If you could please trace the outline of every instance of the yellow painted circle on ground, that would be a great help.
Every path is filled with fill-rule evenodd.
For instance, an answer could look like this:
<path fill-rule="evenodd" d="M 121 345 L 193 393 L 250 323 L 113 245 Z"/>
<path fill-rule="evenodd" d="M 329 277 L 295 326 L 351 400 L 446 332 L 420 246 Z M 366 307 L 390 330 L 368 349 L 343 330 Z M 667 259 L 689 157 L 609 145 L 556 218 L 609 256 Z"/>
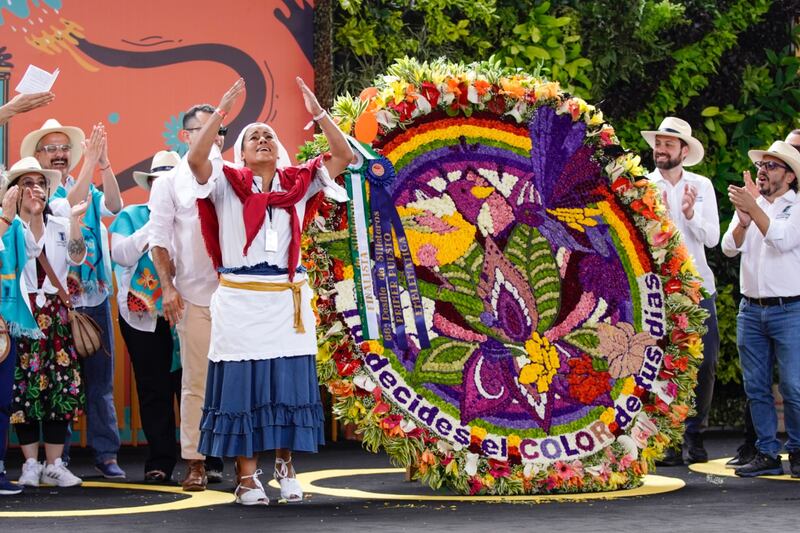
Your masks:
<path fill-rule="evenodd" d="M 305 491 L 340 498 L 386 500 L 490 502 L 527 502 L 540 503 L 556 501 L 562 502 L 569 501 L 606 500 L 628 497 L 653 495 L 678 490 L 686 486 L 682 479 L 653 475 L 646 476 L 643 485 L 637 488 L 618 491 L 572 494 L 495 496 L 443 495 L 432 492 L 413 494 L 403 494 L 368 492 L 356 489 L 333 488 L 316 485 L 316 482 L 328 479 L 353 476 L 393 474 L 403 475 L 405 469 L 395 468 L 379 468 L 375 469 L 332 469 L 298 474 L 297 477 Z M 270 486 L 278 488 L 278 484 L 272 479 Z"/>
<path fill-rule="evenodd" d="M 711 460 L 706 463 L 695 463 L 689 465 L 689 469 L 695 472 L 705 474 L 730 477 L 737 477 L 733 468 L 726 468 L 725 464 L 731 457 Z M 793 478 L 788 474 L 774 476 L 758 476 L 758 478 L 763 479 L 790 481 L 799 482 L 800 478 Z M 788 461 L 788 454 L 783 454 L 780 458 L 784 461 Z M 740 478 L 743 479 L 753 479 L 751 478 Z"/>
<path fill-rule="evenodd" d="M 84 482 L 81 486 L 71 490 L 79 490 L 84 487 L 122 489 L 179 494 L 187 497 L 176 501 L 131 507 L 123 507 L 69 510 L 39 511 L 0 511 L 0 517 L 27 518 L 70 517 L 116 515 L 147 513 L 182 510 L 231 503 L 236 499 L 232 493 L 209 490 L 198 492 L 184 492 L 180 486 L 167 486 L 119 483 L 93 482 Z"/>

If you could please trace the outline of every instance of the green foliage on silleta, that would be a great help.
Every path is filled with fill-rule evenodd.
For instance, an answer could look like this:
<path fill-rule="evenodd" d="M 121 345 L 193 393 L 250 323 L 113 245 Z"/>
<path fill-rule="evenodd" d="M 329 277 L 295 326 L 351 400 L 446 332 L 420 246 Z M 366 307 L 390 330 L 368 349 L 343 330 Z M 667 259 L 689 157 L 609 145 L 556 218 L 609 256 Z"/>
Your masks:
<path fill-rule="evenodd" d="M 554 0 L 550 1 L 492 0 L 334 0 L 334 81 L 336 93 L 357 93 L 397 58 L 409 55 L 428 61 L 441 56 L 466 63 L 491 58 L 503 67 L 517 67 L 557 80 L 569 91 L 599 105 L 615 126 L 624 146 L 639 151 L 649 162 L 649 150 L 638 131 L 656 127 L 665 115 L 676 115 L 688 120 L 707 150 L 703 163 L 691 169 L 712 179 L 717 192 L 724 232 L 732 214 L 725 192 L 728 184 L 741 182 L 741 172 L 751 166 L 746 150 L 765 147 L 798 126 L 800 114 L 800 61 L 791 48 L 798 35 L 789 22 L 798 15 L 795 1 L 784 0 Z M 717 377 L 723 383 L 740 381 L 735 333 L 736 302 L 738 298 L 738 265 L 715 251 L 708 251 L 712 269 L 717 273 L 718 309 L 722 347 Z"/>

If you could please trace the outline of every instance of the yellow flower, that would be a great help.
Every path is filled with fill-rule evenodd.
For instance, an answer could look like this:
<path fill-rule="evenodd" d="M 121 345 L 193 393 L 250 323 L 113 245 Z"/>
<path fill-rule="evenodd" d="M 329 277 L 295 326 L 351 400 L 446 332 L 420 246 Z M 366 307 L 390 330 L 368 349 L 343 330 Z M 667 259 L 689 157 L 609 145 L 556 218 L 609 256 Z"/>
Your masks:
<path fill-rule="evenodd" d="M 581 232 L 585 232 L 584 226 L 589 227 L 597 226 L 597 221 L 591 217 L 603 214 L 599 209 L 591 208 L 557 208 L 555 209 L 547 209 L 547 212 L 571 227 Z"/>
<path fill-rule="evenodd" d="M 538 392 L 541 393 L 547 392 L 552 381 L 556 373 L 560 366 L 560 360 L 556 348 L 550 344 L 549 340 L 540 336 L 537 332 L 533 332 L 530 339 L 526 342 L 525 346 L 530 362 L 522 368 L 519 377 L 520 384 L 530 384 L 535 383 Z"/>
<path fill-rule="evenodd" d="M 65 367 L 69 365 L 69 356 L 65 350 L 61 349 L 56 354 L 56 361 L 58 365 Z"/>
<path fill-rule="evenodd" d="M 457 474 L 458 470 L 458 465 L 457 460 L 453 459 L 446 465 L 445 470 L 447 474 Z"/>
<path fill-rule="evenodd" d="M 690 257 L 681 265 L 680 271 L 684 274 L 688 273 L 696 277 L 700 277 L 699 273 L 696 269 L 694 263 Z"/>
<path fill-rule="evenodd" d="M 495 483 L 495 478 L 488 473 L 484 475 L 482 479 L 484 486 L 490 489 L 494 487 Z"/>
<path fill-rule="evenodd" d="M 615 487 L 623 484 L 628 481 L 628 477 L 626 473 L 622 472 L 612 472 L 609 479 L 610 484 Z"/>
<path fill-rule="evenodd" d="M 648 446 L 642 450 L 641 455 L 643 459 L 648 460 L 654 460 L 661 454 L 653 447 Z"/>
<path fill-rule="evenodd" d="M 697 359 L 703 359 L 703 345 L 702 340 L 699 336 L 695 336 L 689 343 L 688 342 L 686 347 L 689 354 L 693 357 Z"/>
<path fill-rule="evenodd" d="M 352 279 L 354 276 L 354 270 L 352 264 L 347 266 L 343 268 L 343 273 L 344 279 Z"/>
<path fill-rule="evenodd" d="M 37 317 L 37 323 L 40 329 L 45 329 L 49 328 L 52 322 L 52 320 L 49 316 L 42 314 Z"/>
<path fill-rule="evenodd" d="M 625 379 L 621 392 L 621 394 L 625 395 L 629 395 L 633 394 L 635 387 L 635 382 L 633 377 L 629 375 L 629 377 Z"/>
<path fill-rule="evenodd" d="M 366 341 L 369 347 L 368 352 L 373 353 L 380 355 L 384 355 L 384 348 L 381 342 L 377 340 L 370 340 Z"/>
<path fill-rule="evenodd" d="M 487 436 L 488 432 L 486 429 L 476 426 L 472 426 L 471 429 L 471 435 L 479 437 L 480 439 L 484 439 Z"/>
<path fill-rule="evenodd" d="M 507 437 L 507 442 L 509 446 L 519 447 L 520 443 L 521 443 L 521 439 L 518 435 L 514 434 L 512 434 Z"/>
<path fill-rule="evenodd" d="M 366 414 L 366 409 L 360 401 L 356 400 L 349 408 L 347 413 L 349 418 L 354 419 L 359 418 Z"/>
<path fill-rule="evenodd" d="M 492 187 L 482 187 L 476 186 L 471 188 L 471 192 L 476 198 L 481 199 L 488 198 L 495 189 Z"/>
<path fill-rule="evenodd" d="M 424 263 L 420 258 L 420 249 L 424 250 L 425 245 L 431 245 L 435 251 L 436 262 L 441 266 L 452 263 L 465 255 L 474 242 L 475 238 L 476 228 L 463 218 L 461 214 L 457 212 L 436 217 L 455 229 L 449 233 L 426 232 L 423 227 L 406 227 L 406 236 L 416 265 Z M 422 209 L 398 207 L 397 211 L 401 218 L 406 219 L 423 214 Z M 399 246 L 395 243 L 394 249 L 396 257 L 400 255 Z"/>
<path fill-rule="evenodd" d="M 330 348 L 330 343 L 325 343 L 318 347 L 317 357 L 316 358 L 318 362 L 323 363 L 331 359 L 332 353 Z"/>
<path fill-rule="evenodd" d="M 611 423 L 615 421 L 616 412 L 614 408 L 609 407 L 600 415 L 599 419 L 607 426 L 610 426 Z"/>

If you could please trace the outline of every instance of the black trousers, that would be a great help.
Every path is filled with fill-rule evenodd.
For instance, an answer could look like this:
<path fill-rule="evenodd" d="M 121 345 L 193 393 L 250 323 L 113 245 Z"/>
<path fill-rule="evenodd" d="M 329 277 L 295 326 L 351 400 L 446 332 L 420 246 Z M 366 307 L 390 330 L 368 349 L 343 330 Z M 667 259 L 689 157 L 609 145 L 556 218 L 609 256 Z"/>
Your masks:
<path fill-rule="evenodd" d="M 169 324 L 162 316 L 158 318 L 155 332 L 144 332 L 131 327 L 120 315 L 119 320 L 122 335 L 127 346 L 135 376 L 142 424 L 144 433 L 149 445 L 149 456 L 145 463 L 145 471 L 160 470 L 171 476 L 179 455 L 176 433 L 174 403 L 175 397 L 180 401 L 181 371 L 171 372 L 173 348 L 173 339 Z"/>
<path fill-rule="evenodd" d="M 35 443 L 39 443 L 42 435 L 46 444 L 62 444 L 66 438 L 69 421 L 65 420 L 47 420 L 41 421 L 41 426 L 42 430 L 40 434 L 40 421 L 35 420 L 27 423 L 18 423 L 14 425 L 18 440 L 21 445 L 26 445 Z"/>

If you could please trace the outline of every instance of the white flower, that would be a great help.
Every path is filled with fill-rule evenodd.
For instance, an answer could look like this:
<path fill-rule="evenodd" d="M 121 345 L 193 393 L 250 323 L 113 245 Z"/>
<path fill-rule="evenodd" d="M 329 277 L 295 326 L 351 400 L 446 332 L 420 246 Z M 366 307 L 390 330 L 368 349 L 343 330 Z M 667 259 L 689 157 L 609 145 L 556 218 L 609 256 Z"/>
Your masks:
<path fill-rule="evenodd" d="M 398 120 L 396 116 L 389 111 L 385 109 L 376 112 L 376 118 L 377 122 L 389 130 L 393 129 L 398 124 Z"/>
<path fill-rule="evenodd" d="M 368 392 L 372 392 L 376 388 L 376 384 L 368 375 L 364 374 L 357 374 L 353 379 L 353 383 L 359 388 Z"/>
<path fill-rule="evenodd" d="M 406 433 L 408 433 L 412 431 L 417 428 L 416 424 L 411 420 L 407 419 L 403 419 L 400 423 L 400 428 Z"/>
<path fill-rule="evenodd" d="M 443 439 L 439 439 L 437 442 L 437 448 L 440 453 L 445 454 L 449 453 L 450 452 L 454 449 L 452 445 L 448 442 Z"/>
<path fill-rule="evenodd" d="M 634 459 L 638 459 L 639 449 L 634 439 L 627 435 L 620 435 L 615 441 L 622 446 L 626 451 L 626 455 L 630 455 Z"/>
<path fill-rule="evenodd" d="M 465 462 L 465 473 L 469 476 L 474 476 L 477 472 L 479 456 L 478 454 L 467 452 Z"/>

